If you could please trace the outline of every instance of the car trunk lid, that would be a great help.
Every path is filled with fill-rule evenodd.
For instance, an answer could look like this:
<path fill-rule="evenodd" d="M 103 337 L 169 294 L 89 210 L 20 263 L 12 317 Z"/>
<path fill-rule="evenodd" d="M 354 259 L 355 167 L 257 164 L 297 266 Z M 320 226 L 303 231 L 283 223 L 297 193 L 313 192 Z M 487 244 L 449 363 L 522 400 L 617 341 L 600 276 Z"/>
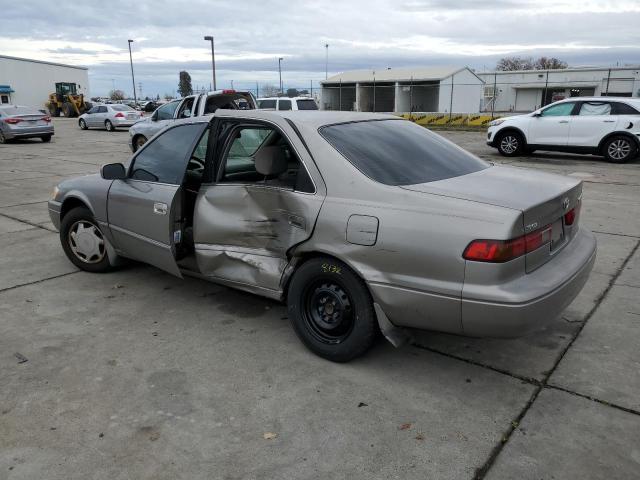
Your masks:
<path fill-rule="evenodd" d="M 573 209 L 578 210 L 582 191 L 582 182 L 573 178 L 514 167 L 493 166 L 486 169 L 466 175 L 430 183 L 403 186 L 404 189 L 432 194 L 453 197 L 522 211 L 522 235 L 546 228 L 551 228 L 551 242 L 526 255 L 526 272 L 532 271 L 548 261 L 569 242 L 575 233 L 578 219 L 576 217 L 570 226 L 566 224 L 565 215 Z"/>

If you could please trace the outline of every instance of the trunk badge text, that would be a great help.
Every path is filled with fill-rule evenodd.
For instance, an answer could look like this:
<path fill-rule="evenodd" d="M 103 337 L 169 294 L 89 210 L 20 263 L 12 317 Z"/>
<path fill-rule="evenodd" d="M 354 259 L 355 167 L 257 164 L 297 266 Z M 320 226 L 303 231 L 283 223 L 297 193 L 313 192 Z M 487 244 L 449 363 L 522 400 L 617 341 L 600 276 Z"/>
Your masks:
<path fill-rule="evenodd" d="M 569 208 L 570 202 L 569 198 L 567 197 L 565 197 L 562 201 L 562 206 L 564 210 L 567 210 Z"/>

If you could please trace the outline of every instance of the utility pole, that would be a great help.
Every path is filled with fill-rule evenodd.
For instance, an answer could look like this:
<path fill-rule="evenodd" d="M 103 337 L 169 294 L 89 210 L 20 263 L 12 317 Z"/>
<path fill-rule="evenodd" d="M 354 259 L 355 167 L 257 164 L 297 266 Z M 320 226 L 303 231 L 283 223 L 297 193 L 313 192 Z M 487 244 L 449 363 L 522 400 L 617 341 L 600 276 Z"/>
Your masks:
<path fill-rule="evenodd" d="M 495 106 L 497 98 L 497 74 L 498 73 L 494 72 L 494 79 L 493 94 L 492 103 L 491 118 L 493 121 L 495 110 Z"/>
<path fill-rule="evenodd" d="M 133 68 L 132 57 L 131 44 L 135 41 L 129 38 L 128 43 L 129 50 L 130 56 L 130 62 L 132 78 L 132 82 L 134 99 L 134 105 L 137 105 L 137 100 L 135 82 L 134 72 Z"/>
<path fill-rule="evenodd" d="M 329 43 L 325 44 L 326 53 L 325 68 L 325 81 L 328 77 L 328 65 L 329 47 Z"/>
<path fill-rule="evenodd" d="M 542 102 L 542 106 L 545 106 L 547 103 L 547 94 L 548 86 L 549 74 L 549 70 L 547 70 L 546 73 L 546 78 L 544 92 L 544 97 Z"/>
<path fill-rule="evenodd" d="M 608 96 L 609 87 L 611 74 L 611 68 L 608 69 L 608 74 L 606 86 L 605 96 Z"/>
<path fill-rule="evenodd" d="M 279 81 L 280 91 L 281 96 L 283 93 L 282 73 L 281 68 L 281 63 L 283 59 L 282 57 L 280 57 L 279 56 L 278 61 Z"/>
<path fill-rule="evenodd" d="M 231 90 L 235 89 L 234 88 L 233 80 L 231 80 Z"/>
<path fill-rule="evenodd" d="M 204 36 L 204 40 L 206 40 L 210 41 L 211 47 L 212 64 L 213 86 L 213 91 L 217 90 L 216 81 L 215 55 L 214 42 L 214 37 L 212 36 Z"/>
<path fill-rule="evenodd" d="M 376 86 L 375 71 L 373 71 L 373 110 L 372 110 L 375 114 L 376 110 Z"/>
<path fill-rule="evenodd" d="M 259 98 L 259 86 L 257 80 L 256 83 L 256 98 Z"/>

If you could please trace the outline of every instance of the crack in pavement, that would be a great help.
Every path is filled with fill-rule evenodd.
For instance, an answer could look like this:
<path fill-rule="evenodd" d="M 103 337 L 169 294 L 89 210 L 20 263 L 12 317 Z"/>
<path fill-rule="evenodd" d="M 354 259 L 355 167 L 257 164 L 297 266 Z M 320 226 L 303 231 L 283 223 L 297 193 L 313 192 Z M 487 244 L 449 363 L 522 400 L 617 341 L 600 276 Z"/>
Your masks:
<path fill-rule="evenodd" d="M 601 400 L 595 397 L 570 390 L 560 386 L 554 385 L 546 385 L 545 388 L 552 389 L 560 391 L 582 398 L 590 400 L 597 403 L 621 410 L 625 412 L 637 415 L 640 415 L 640 411 L 612 403 L 607 401 Z"/>
<path fill-rule="evenodd" d="M 546 388 L 552 388 L 582 397 L 604 405 L 625 410 L 630 413 L 640 415 L 639 412 L 609 403 L 595 398 L 565 389 L 556 387 L 548 384 L 548 381 L 555 371 L 566 354 L 573 345 L 589 320 L 602 303 L 633 256 L 638 250 L 640 246 L 640 241 L 637 241 L 635 245 L 622 264 L 617 270 L 610 280 L 608 285 L 604 292 L 598 297 L 595 304 L 587 314 L 584 320 L 573 335 L 571 339 L 556 359 L 551 369 L 547 371 L 542 380 L 537 385 L 530 399 L 509 426 L 498 444 L 494 446 L 488 458 L 482 466 L 476 470 L 473 480 L 483 480 L 510 439 L 513 433 L 533 404 L 542 390 Z"/>
<path fill-rule="evenodd" d="M 33 227 L 39 228 L 52 233 L 58 233 L 57 230 L 54 230 L 38 224 L 25 220 L 0 212 L 0 216 L 29 225 Z"/>
<path fill-rule="evenodd" d="M 0 289 L 0 294 L 9 291 L 19 288 L 32 285 L 42 283 L 51 280 L 71 275 L 76 273 L 80 273 L 82 270 L 77 270 L 65 273 L 33 281 L 34 282 L 29 282 Z"/>
<path fill-rule="evenodd" d="M 640 237 L 640 236 L 633 235 L 629 234 L 624 234 L 608 232 L 593 230 L 591 230 L 593 234 L 594 233 L 610 235 L 626 237 L 631 238 L 639 239 Z"/>
<path fill-rule="evenodd" d="M 42 201 L 29 202 L 25 203 L 17 204 L 10 205 L 0 206 L 0 209 L 10 208 L 14 207 L 23 206 L 33 205 L 41 203 L 47 203 L 47 200 L 40 200 Z"/>

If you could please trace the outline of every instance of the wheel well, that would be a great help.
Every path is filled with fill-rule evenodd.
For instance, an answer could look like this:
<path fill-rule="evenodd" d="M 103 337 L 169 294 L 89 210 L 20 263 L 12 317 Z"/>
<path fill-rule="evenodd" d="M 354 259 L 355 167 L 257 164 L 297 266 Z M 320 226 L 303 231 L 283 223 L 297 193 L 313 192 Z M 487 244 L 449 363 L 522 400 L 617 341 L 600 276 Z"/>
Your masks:
<path fill-rule="evenodd" d="M 603 151 L 605 143 L 613 137 L 620 136 L 624 136 L 632 139 L 636 146 L 636 148 L 640 148 L 640 141 L 635 136 L 630 133 L 617 131 L 618 132 L 613 132 L 609 134 L 603 138 L 598 146 L 598 153 L 603 155 Z"/>
<path fill-rule="evenodd" d="M 287 273 L 282 286 L 283 288 L 282 301 L 287 302 L 288 287 L 296 271 L 306 262 L 315 258 L 326 257 L 334 259 L 347 265 L 353 272 L 363 282 L 370 294 L 371 292 L 367 283 L 358 270 L 356 269 L 346 261 L 331 254 L 318 251 L 311 251 L 307 252 L 302 252 L 296 255 L 291 262 L 295 262 L 291 271 Z"/>
<path fill-rule="evenodd" d="M 500 136 L 505 134 L 506 133 L 515 133 L 519 135 L 522 139 L 524 143 L 525 147 L 527 143 L 527 139 L 525 134 L 519 129 L 515 127 L 505 127 L 497 132 L 494 138 L 496 139 Z"/>
<path fill-rule="evenodd" d="M 60 214 L 60 220 L 62 220 L 66 214 L 74 208 L 79 207 L 89 208 L 86 203 L 76 197 L 72 197 L 65 200 L 62 204 Z"/>

